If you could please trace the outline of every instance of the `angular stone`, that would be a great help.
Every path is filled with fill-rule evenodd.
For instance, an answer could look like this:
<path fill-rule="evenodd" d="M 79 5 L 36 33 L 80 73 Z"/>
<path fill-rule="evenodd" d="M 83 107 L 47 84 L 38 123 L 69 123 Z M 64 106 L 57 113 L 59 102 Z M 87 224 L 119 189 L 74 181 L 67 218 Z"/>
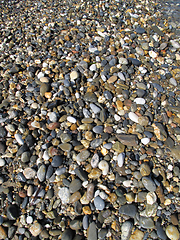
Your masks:
<path fill-rule="evenodd" d="M 143 232 L 138 229 L 136 229 L 130 237 L 129 240 L 143 240 L 144 234 Z"/>
<path fill-rule="evenodd" d="M 138 139 L 136 135 L 130 134 L 117 134 L 116 136 L 119 141 L 124 145 L 129 146 L 137 146 L 138 144 Z"/>
<path fill-rule="evenodd" d="M 166 141 L 167 137 L 167 133 L 165 129 L 164 130 L 164 126 L 160 123 L 153 123 L 152 125 L 154 129 L 154 133 L 156 136 L 158 140 L 162 141 Z"/>
<path fill-rule="evenodd" d="M 95 94 L 90 92 L 87 92 L 84 96 L 84 100 L 90 102 L 97 102 L 97 98 Z"/>
<path fill-rule="evenodd" d="M 130 217 L 134 218 L 137 212 L 137 207 L 135 205 L 131 204 L 128 204 L 121 206 L 119 210 L 119 213 L 125 215 L 129 216 Z"/>
<path fill-rule="evenodd" d="M 6 239 L 7 237 L 7 233 L 4 227 L 0 225 L 0 239 Z"/>
<path fill-rule="evenodd" d="M 125 146 L 120 142 L 116 141 L 112 146 L 112 149 L 117 152 L 120 153 L 124 152 Z"/>

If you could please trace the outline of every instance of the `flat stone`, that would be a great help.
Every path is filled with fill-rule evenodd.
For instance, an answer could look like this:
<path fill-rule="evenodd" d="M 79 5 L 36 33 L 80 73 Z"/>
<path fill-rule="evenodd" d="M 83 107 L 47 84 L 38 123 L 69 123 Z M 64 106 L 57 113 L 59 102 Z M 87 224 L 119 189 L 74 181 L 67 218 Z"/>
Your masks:
<path fill-rule="evenodd" d="M 163 240 L 166 240 L 167 238 L 165 231 L 164 232 L 163 228 L 159 222 L 156 222 L 156 226 L 157 232 L 158 237 Z"/>
<path fill-rule="evenodd" d="M 171 225 L 168 225 L 166 228 L 166 234 L 168 237 L 169 238 L 172 240 L 178 240 L 180 235 L 178 230 L 175 226 Z"/>
<path fill-rule="evenodd" d="M 43 182 L 45 180 L 46 172 L 46 167 L 43 163 L 39 168 L 37 172 L 37 176 L 40 182 Z"/>
<path fill-rule="evenodd" d="M 143 177 L 142 180 L 142 182 L 144 186 L 147 190 L 151 192 L 155 192 L 156 188 L 156 186 L 152 179 L 151 179 L 148 177 Z"/>
<path fill-rule="evenodd" d="M 90 102 L 97 102 L 97 98 L 95 94 L 90 92 L 87 92 L 84 96 L 84 100 Z"/>
<path fill-rule="evenodd" d="M 129 118 L 134 122 L 139 123 L 138 119 L 140 118 L 133 112 L 130 112 L 129 114 Z"/>
<path fill-rule="evenodd" d="M 154 228 L 154 223 L 152 219 L 151 218 L 143 217 L 141 216 L 139 221 L 139 225 L 142 227 L 146 229 L 150 229 Z"/>
<path fill-rule="evenodd" d="M 140 66 L 142 63 L 142 62 L 136 59 L 132 58 L 128 58 L 128 59 L 132 64 L 136 66 Z"/>
<path fill-rule="evenodd" d="M 34 178 L 36 175 L 36 170 L 33 169 L 29 167 L 27 169 L 26 167 L 23 171 L 24 177 L 27 179 L 34 179 Z"/>
<path fill-rule="evenodd" d="M 98 138 L 96 140 L 95 138 L 92 142 L 91 140 L 91 144 L 90 144 L 93 149 L 94 147 L 94 149 L 98 147 L 102 144 L 103 140 L 104 139 Z"/>
<path fill-rule="evenodd" d="M 135 31 L 136 31 L 137 34 L 142 34 L 146 32 L 144 28 L 141 27 L 137 27 Z"/>
<path fill-rule="evenodd" d="M 131 234 L 133 226 L 132 222 L 128 221 L 127 221 L 123 223 L 121 227 L 121 240 L 128 240 Z"/>
<path fill-rule="evenodd" d="M 69 203 L 70 193 L 69 189 L 65 187 L 61 187 L 63 188 L 60 188 L 58 194 L 62 202 L 62 204 L 68 204 Z"/>
<path fill-rule="evenodd" d="M 89 158 L 90 154 L 91 153 L 87 150 L 85 150 L 81 151 L 76 157 L 76 160 L 80 162 L 82 162 Z"/>
<path fill-rule="evenodd" d="M 63 143 L 58 146 L 62 149 L 62 150 L 66 152 L 70 152 L 72 148 L 72 145 L 68 143 Z"/>
<path fill-rule="evenodd" d="M 137 212 L 137 207 L 135 205 L 131 204 L 128 204 L 121 206 L 119 210 L 119 213 L 125 215 L 129 216 L 130 217 L 134 218 Z"/>
<path fill-rule="evenodd" d="M 31 233 L 34 237 L 38 236 L 41 232 L 42 231 L 42 227 L 40 223 L 37 222 L 33 223 L 33 225 L 29 228 L 31 229 L 29 229 Z"/>
<path fill-rule="evenodd" d="M 162 36 L 164 36 L 164 34 L 158 27 L 154 25 L 155 26 L 152 26 L 153 31 L 159 35 Z"/>
<path fill-rule="evenodd" d="M 101 110 L 100 108 L 95 105 L 96 104 L 91 103 L 90 106 L 90 107 L 95 114 L 99 113 Z"/>
<path fill-rule="evenodd" d="M 69 189 L 70 193 L 74 193 L 78 191 L 81 187 L 82 185 L 81 181 L 79 179 L 76 179 L 72 180 L 72 181 L 69 186 Z"/>
<path fill-rule="evenodd" d="M 87 239 L 90 240 L 97 240 L 97 231 L 96 224 L 93 222 L 91 222 L 87 231 Z"/>
<path fill-rule="evenodd" d="M 171 155 L 179 161 L 180 161 L 180 146 L 178 145 L 170 149 L 171 151 Z"/>
<path fill-rule="evenodd" d="M 70 74 L 70 79 L 73 80 L 77 79 L 79 77 L 79 73 L 76 71 L 72 71 Z"/>
<path fill-rule="evenodd" d="M 151 170 L 148 164 L 146 163 L 144 163 L 140 165 L 140 172 L 143 177 L 146 176 L 150 175 L 151 171 Z"/>
<path fill-rule="evenodd" d="M 112 149 L 117 152 L 120 153 L 124 152 L 125 146 L 120 142 L 116 141 L 112 146 Z"/>
<path fill-rule="evenodd" d="M 138 139 L 136 135 L 130 134 L 117 134 L 116 136 L 119 141 L 124 145 L 129 146 L 137 146 L 138 144 Z"/>
<path fill-rule="evenodd" d="M 7 233 L 4 227 L 0 225 L 0 239 L 6 239 L 7 237 Z"/>

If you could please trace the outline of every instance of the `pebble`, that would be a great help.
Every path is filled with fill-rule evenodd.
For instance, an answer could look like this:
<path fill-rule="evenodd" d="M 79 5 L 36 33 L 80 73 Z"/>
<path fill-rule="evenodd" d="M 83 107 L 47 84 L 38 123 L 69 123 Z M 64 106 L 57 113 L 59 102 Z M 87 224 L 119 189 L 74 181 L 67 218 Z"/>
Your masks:
<path fill-rule="evenodd" d="M 6 163 L 4 159 L 0 158 L 0 167 L 6 166 L 5 165 Z"/>
<path fill-rule="evenodd" d="M 0 226 L 0 233 L 1 239 L 6 239 L 7 238 L 7 234 L 5 228 L 2 226 Z"/>
<path fill-rule="evenodd" d="M 142 182 L 145 188 L 150 192 L 154 192 L 156 190 L 156 186 L 152 179 L 151 179 L 148 177 L 143 177 L 142 180 Z"/>
<path fill-rule="evenodd" d="M 91 153 L 87 150 L 83 150 L 83 151 L 79 153 L 76 157 L 76 160 L 80 162 L 82 162 L 89 158 L 90 154 Z"/>
<path fill-rule="evenodd" d="M 145 99 L 143 98 L 135 98 L 134 101 L 136 104 L 144 105 L 145 103 Z"/>
<path fill-rule="evenodd" d="M 62 202 L 62 204 L 66 204 L 65 205 L 69 203 L 70 193 L 68 188 L 64 187 L 62 187 L 61 189 L 60 187 L 58 194 Z"/>
<path fill-rule="evenodd" d="M 105 203 L 103 199 L 100 197 L 98 196 L 94 198 L 94 204 L 96 209 L 99 210 L 103 210 L 105 207 Z"/>
<path fill-rule="evenodd" d="M 123 223 L 121 227 L 121 239 L 124 240 L 128 240 L 131 234 L 131 233 L 133 226 L 132 222 L 128 221 L 127 221 Z"/>
<path fill-rule="evenodd" d="M 67 122 L 68 121 L 72 123 L 76 123 L 77 120 L 75 120 L 77 119 L 71 116 L 68 116 L 67 118 Z"/>
<path fill-rule="evenodd" d="M 139 117 L 133 112 L 130 112 L 129 114 L 129 118 L 134 122 L 138 123 L 138 121 Z"/>
<path fill-rule="evenodd" d="M 152 205 L 153 204 L 157 201 L 157 197 L 155 193 L 153 192 L 148 192 L 146 196 L 147 204 L 148 204 Z"/>
<path fill-rule="evenodd" d="M 101 110 L 100 108 L 95 105 L 96 104 L 91 103 L 90 106 L 90 107 L 95 114 L 99 113 Z"/>
<path fill-rule="evenodd" d="M 128 204 L 121 206 L 119 210 L 119 213 L 125 215 L 129 216 L 130 217 L 134 218 L 137 212 L 137 209 L 135 205 L 131 204 Z"/>
<path fill-rule="evenodd" d="M 90 240 L 97 240 L 98 239 L 97 236 L 97 231 L 96 224 L 93 222 L 91 222 L 87 231 L 87 239 Z"/>
<path fill-rule="evenodd" d="M 45 180 L 46 172 L 46 167 L 43 163 L 39 168 L 37 172 L 37 176 L 40 182 L 43 182 Z"/>
<path fill-rule="evenodd" d="M 72 180 L 72 181 L 69 186 L 69 189 L 70 193 L 74 193 L 78 191 L 81 187 L 82 185 L 81 181 L 79 179 L 76 179 Z"/>
<path fill-rule="evenodd" d="M 99 162 L 98 166 L 100 170 L 101 170 L 103 175 L 107 175 L 109 171 L 109 165 L 107 161 L 103 160 Z"/>
<path fill-rule="evenodd" d="M 141 227 L 142 227 L 146 229 L 150 229 L 154 228 L 154 223 L 152 219 L 150 218 L 144 217 L 140 217 L 139 223 Z"/>
<path fill-rule="evenodd" d="M 166 234 L 168 237 L 169 238 L 172 240 L 178 240 L 180 235 L 178 230 L 175 226 L 171 225 L 168 225 L 166 228 L 165 233 L 166 231 Z"/>
<path fill-rule="evenodd" d="M 16 140 L 19 144 L 19 145 L 23 145 L 24 144 L 24 140 L 23 140 L 21 135 L 19 134 L 15 134 L 14 136 Z"/>
<path fill-rule="evenodd" d="M 122 167 L 124 163 L 125 155 L 125 153 L 120 153 L 117 158 L 117 162 L 119 167 Z"/>
<path fill-rule="evenodd" d="M 145 145 L 149 144 L 150 140 L 149 138 L 142 138 L 141 141 L 141 143 Z"/>

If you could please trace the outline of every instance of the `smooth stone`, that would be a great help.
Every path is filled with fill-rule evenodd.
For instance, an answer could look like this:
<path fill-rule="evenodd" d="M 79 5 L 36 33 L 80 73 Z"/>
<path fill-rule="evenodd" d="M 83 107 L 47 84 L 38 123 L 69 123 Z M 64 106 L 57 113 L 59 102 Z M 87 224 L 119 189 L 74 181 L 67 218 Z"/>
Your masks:
<path fill-rule="evenodd" d="M 133 112 L 130 112 L 129 114 L 129 118 L 134 122 L 139 123 L 138 119 L 140 118 Z"/>
<path fill-rule="evenodd" d="M 66 152 L 70 152 L 72 148 L 72 145 L 68 143 L 63 143 L 58 146 L 62 149 L 62 150 Z"/>
<path fill-rule="evenodd" d="M 49 83 L 49 79 L 46 77 L 41 77 L 40 80 L 42 83 Z"/>
<path fill-rule="evenodd" d="M 70 142 L 72 140 L 72 136 L 70 134 L 66 133 L 62 133 L 60 136 L 60 138 L 62 142 L 63 143 Z"/>
<path fill-rule="evenodd" d="M 15 134 L 14 136 L 16 140 L 19 144 L 19 145 L 23 145 L 24 144 L 24 140 L 23 140 L 21 135 L 19 134 Z"/>
<path fill-rule="evenodd" d="M 144 234 L 144 232 L 143 232 L 138 229 L 136 229 L 130 237 L 129 240 L 143 240 Z"/>
<path fill-rule="evenodd" d="M 90 92 L 87 92 L 84 96 L 84 100 L 90 102 L 97 102 L 97 98 L 95 94 Z"/>
<path fill-rule="evenodd" d="M 4 138 L 5 137 L 7 133 L 5 128 L 4 127 L 0 127 L 0 138 Z"/>
<path fill-rule="evenodd" d="M 70 193 L 74 193 L 78 191 L 82 186 L 82 184 L 80 180 L 79 179 L 75 179 L 71 181 L 73 182 L 70 183 L 69 189 Z"/>
<path fill-rule="evenodd" d="M 148 192 L 146 196 L 147 204 L 148 204 L 152 205 L 153 204 L 157 201 L 157 197 L 155 193 L 153 192 Z"/>
<path fill-rule="evenodd" d="M 142 144 L 147 145 L 150 141 L 150 139 L 148 138 L 142 138 L 141 141 Z"/>
<path fill-rule="evenodd" d="M 121 227 L 121 240 L 128 240 L 131 234 L 133 226 L 132 222 L 128 221 L 127 221 L 123 223 Z"/>
<path fill-rule="evenodd" d="M 12 226 L 8 229 L 8 238 L 12 239 L 17 229 L 15 226 Z M 1 233 L 0 234 L 1 234 Z M 0 235 L 1 236 L 1 235 Z"/>
<path fill-rule="evenodd" d="M 103 148 L 110 150 L 112 147 L 112 143 L 107 143 L 103 145 Z"/>
<path fill-rule="evenodd" d="M 51 166 L 53 165 L 49 165 L 46 172 L 46 179 L 50 179 L 50 178 L 52 175 L 54 171 L 53 167 Z"/>
<path fill-rule="evenodd" d="M 62 204 L 68 204 L 69 203 L 70 193 L 69 189 L 65 187 L 61 187 L 63 188 L 59 188 L 59 190 L 58 194 L 62 202 Z"/>
<path fill-rule="evenodd" d="M 159 222 L 156 222 L 156 228 L 158 237 L 163 240 L 166 240 L 167 238 L 166 234 L 163 228 Z"/>
<path fill-rule="evenodd" d="M 82 222 L 79 220 L 72 220 L 70 223 L 70 228 L 73 230 L 78 230 L 82 228 Z"/>
<path fill-rule="evenodd" d="M 107 161 L 103 160 L 99 162 L 98 166 L 100 170 L 101 170 L 103 175 L 107 175 L 109 171 L 109 165 Z"/>
<path fill-rule="evenodd" d="M 104 130 L 103 126 L 94 126 L 96 127 L 92 127 L 94 128 L 92 129 L 94 133 L 101 134 L 99 133 L 103 133 L 103 128 Z"/>
<path fill-rule="evenodd" d="M 87 231 L 87 240 L 97 240 L 97 230 L 95 222 L 91 222 Z"/>
<path fill-rule="evenodd" d="M 21 172 L 17 174 L 17 177 L 18 181 L 22 182 L 26 182 L 26 178 L 22 172 Z"/>
<path fill-rule="evenodd" d="M 105 207 L 105 203 L 103 199 L 100 197 L 98 196 L 94 198 L 94 204 L 96 209 L 99 210 L 103 210 Z"/>
<path fill-rule="evenodd" d="M 179 49 L 180 48 L 180 44 L 177 42 L 173 40 L 170 40 L 171 43 L 174 48 Z"/>
<path fill-rule="evenodd" d="M 49 231 L 49 235 L 54 237 L 58 236 L 62 234 L 62 231 L 58 229 L 53 229 Z M 46 214 L 46 216 L 47 216 L 47 215 Z"/>
<path fill-rule="evenodd" d="M 143 105 L 145 104 L 145 99 L 143 98 L 135 98 L 134 101 L 136 104 Z"/>
<path fill-rule="evenodd" d="M 143 177 L 142 180 L 142 182 L 145 188 L 150 192 L 155 192 L 156 188 L 156 186 L 152 179 L 151 179 L 148 177 Z"/>
<path fill-rule="evenodd" d="M 170 84 L 176 87 L 177 86 L 177 82 L 174 78 L 170 78 L 169 81 Z"/>
<path fill-rule="evenodd" d="M 107 235 L 108 231 L 106 228 L 102 228 L 98 233 L 98 239 L 102 240 L 105 239 L 106 235 Z"/>
<path fill-rule="evenodd" d="M 161 43 L 160 48 L 160 50 L 164 50 L 167 46 L 167 44 L 168 43 L 165 42 Z"/>
<path fill-rule="evenodd" d="M 76 123 L 77 120 L 75 120 L 77 119 L 71 116 L 68 116 L 67 118 L 67 122 L 68 121 L 72 123 Z"/>
<path fill-rule="evenodd" d="M 116 141 L 112 146 L 112 149 L 117 152 L 120 153 L 124 152 L 125 146 L 120 142 Z"/>
<path fill-rule="evenodd" d="M 87 230 L 89 226 L 89 219 L 88 215 L 84 215 L 83 220 L 82 224 L 83 222 L 83 229 Z"/>
<path fill-rule="evenodd" d="M 0 158 L 0 167 L 1 167 L 5 166 L 6 162 L 4 159 Z"/>
<path fill-rule="evenodd" d="M 100 112 L 102 110 L 94 104 L 92 103 L 90 103 L 90 107 L 92 111 L 96 114 Z"/>
<path fill-rule="evenodd" d="M 158 89 L 156 90 L 162 93 L 164 90 L 160 85 L 156 83 L 152 83 L 154 88 Z"/>
<path fill-rule="evenodd" d="M 43 163 L 39 168 L 37 172 L 37 176 L 40 182 L 43 182 L 45 180 L 46 172 L 46 167 Z"/>
<path fill-rule="evenodd" d="M 144 163 L 140 165 L 140 172 L 143 177 L 146 176 L 150 175 L 151 171 L 151 170 L 148 164 L 146 163 Z"/>
<path fill-rule="evenodd" d="M 178 229 L 174 226 L 172 225 L 168 225 L 166 228 L 165 233 L 166 231 L 166 234 L 168 237 L 169 238 L 172 240 L 179 240 L 179 236 L 180 236 Z"/>
<path fill-rule="evenodd" d="M 0 142 L 0 153 L 4 154 L 2 153 L 4 153 L 6 149 L 6 145 L 4 143 Z"/>
<path fill-rule="evenodd" d="M 134 218 L 137 212 L 137 207 L 135 205 L 131 204 L 128 204 L 121 206 L 119 210 L 119 213 L 125 215 L 129 216 L 130 217 Z"/>
<path fill-rule="evenodd" d="M 58 168 L 55 172 L 55 174 L 59 176 L 65 173 L 66 172 L 66 168 L 64 167 L 60 167 L 62 168 Z"/>
<path fill-rule="evenodd" d="M 178 145 L 170 149 L 171 151 L 171 155 L 179 161 L 180 159 L 180 146 Z"/>
<path fill-rule="evenodd" d="M 52 167 L 58 167 L 63 164 L 62 163 L 63 160 L 61 156 L 56 155 L 55 157 L 54 155 L 52 162 L 51 163 Z"/>
<path fill-rule="evenodd" d="M 116 136 L 119 141 L 124 145 L 129 146 L 137 146 L 138 144 L 138 139 L 136 135 L 130 134 L 117 134 Z"/>
<path fill-rule="evenodd" d="M 139 225 L 142 227 L 146 229 L 150 229 L 154 228 L 154 223 L 152 219 L 148 217 L 147 219 L 147 217 L 143 217 L 141 216 L 139 221 Z"/>
<path fill-rule="evenodd" d="M 25 163 L 28 162 L 29 162 L 31 154 L 29 153 L 31 152 L 26 152 L 22 153 L 21 157 L 21 161 Z"/>
<path fill-rule="evenodd" d="M 48 92 L 49 92 L 50 88 L 49 84 L 47 83 L 42 83 L 40 87 L 40 94 L 41 96 L 45 96 L 45 93 Z"/>
<path fill-rule="evenodd" d="M 147 126 L 149 122 L 149 120 L 147 116 L 142 116 L 138 118 L 138 123 L 142 126 Z"/>
<path fill-rule="evenodd" d="M 0 225 L 0 239 L 6 239 L 7 237 L 7 233 L 4 227 Z"/>
<path fill-rule="evenodd" d="M 36 175 L 36 170 L 33 169 L 29 167 L 27 169 L 26 167 L 23 171 L 24 177 L 27 179 L 34 179 L 34 178 Z"/>
<path fill-rule="evenodd" d="M 61 238 L 61 240 L 72 240 L 74 236 L 74 234 L 73 230 L 69 229 L 67 229 L 62 233 Z"/>
<path fill-rule="evenodd" d="M 97 67 L 96 68 L 96 64 L 92 64 L 89 69 L 91 70 L 89 71 L 96 71 Z"/>
<path fill-rule="evenodd" d="M 10 220 L 16 220 L 17 219 L 19 215 L 19 211 L 18 206 L 13 204 L 14 205 L 9 205 L 7 208 L 7 218 Z"/>
<path fill-rule="evenodd" d="M 137 27 L 135 30 L 137 34 L 142 34 L 146 32 L 144 28 L 140 27 Z"/>
<path fill-rule="evenodd" d="M 96 140 L 95 138 L 92 142 L 91 140 L 91 144 L 90 144 L 93 149 L 94 147 L 94 149 L 98 147 L 102 144 L 103 140 L 104 139 L 98 138 Z"/>
<path fill-rule="evenodd" d="M 122 64 L 127 65 L 128 64 L 128 60 L 126 58 L 120 57 L 119 59 L 119 63 Z"/>
<path fill-rule="evenodd" d="M 83 181 L 87 181 L 88 179 L 87 173 L 81 168 L 79 167 L 77 167 L 74 171 L 77 176 Z"/>
<path fill-rule="evenodd" d="M 74 203 L 78 201 L 81 197 L 81 196 L 80 192 L 76 192 L 72 194 L 69 199 L 69 202 L 73 204 Z"/>
<path fill-rule="evenodd" d="M 30 228 L 29 230 L 34 237 L 38 236 L 41 232 L 42 230 L 42 225 L 40 223 L 37 222 L 33 223 L 33 224 Z"/>
<path fill-rule="evenodd" d="M 119 167 L 122 167 L 124 163 L 125 155 L 125 153 L 120 153 L 117 158 L 117 162 Z"/>
<path fill-rule="evenodd" d="M 87 150 L 85 150 L 81 151 L 76 157 L 76 160 L 80 162 L 82 162 L 89 158 L 90 154 L 91 153 Z"/>
<path fill-rule="evenodd" d="M 79 73 L 76 71 L 72 71 L 70 74 L 70 79 L 73 80 L 77 79 L 79 77 Z"/>
<path fill-rule="evenodd" d="M 54 112 L 53 112 L 49 113 L 48 117 L 49 115 L 49 120 L 54 123 L 57 122 L 58 118 L 57 120 L 57 114 Z"/>
<path fill-rule="evenodd" d="M 128 58 L 129 61 L 133 63 L 132 64 L 136 66 L 140 66 L 142 63 L 142 62 L 136 59 L 132 58 Z"/>

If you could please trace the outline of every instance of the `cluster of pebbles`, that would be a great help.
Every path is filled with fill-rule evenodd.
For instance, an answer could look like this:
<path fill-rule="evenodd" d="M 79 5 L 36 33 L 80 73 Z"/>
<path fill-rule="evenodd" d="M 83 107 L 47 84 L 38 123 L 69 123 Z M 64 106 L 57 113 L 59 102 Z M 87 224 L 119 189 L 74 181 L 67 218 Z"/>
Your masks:
<path fill-rule="evenodd" d="M 178 240 L 180 236 L 179 229 L 180 213 L 180 144 L 180 62 L 179 23 L 170 19 L 162 11 L 162 4 L 154 1 L 100 1 L 96 0 L 88 1 L 34 1 L 1 1 L 0 38 L 0 239 L 51 239 L 74 240 L 86 239 L 133 240 L 160 239 Z"/>

